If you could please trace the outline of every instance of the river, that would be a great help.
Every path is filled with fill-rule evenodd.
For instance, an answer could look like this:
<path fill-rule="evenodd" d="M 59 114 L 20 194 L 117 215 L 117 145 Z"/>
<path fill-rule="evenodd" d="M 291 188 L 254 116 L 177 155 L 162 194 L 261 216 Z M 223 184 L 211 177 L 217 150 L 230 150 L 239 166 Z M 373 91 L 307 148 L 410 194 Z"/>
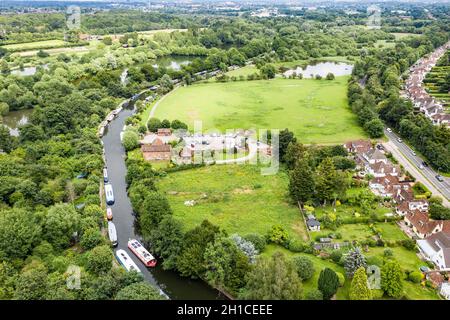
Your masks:
<path fill-rule="evenodd" d="M 127 170 L 125 163 L 126 154 L 120 139 L 120 134 L 128 117 L 134 114 L 134 110 L 130 107 L 123 109 L 113 121 L 108 126 L 102 139 L 104 146 L 109 178 L 113 188 L 115 199 L 115 203 L 112 207 L 114 220 L 113 221 L 116 226 L 119 243 L 117 249 L 124 249 L 143 272 L 145 279 L 161 288 L 171 299 L 204 300 L 223 299 L 223 296 L 204 282 L 181 277 L 177 273 L 170 271 L 164 271 L 159 264 L 155 269 L 146 269 L 140 261 L 131 253 L 127 247 L 127 241 L 131 238 L 139 238 L 135 231 L 133 211 L 127 192 L 125 178 Z"/>

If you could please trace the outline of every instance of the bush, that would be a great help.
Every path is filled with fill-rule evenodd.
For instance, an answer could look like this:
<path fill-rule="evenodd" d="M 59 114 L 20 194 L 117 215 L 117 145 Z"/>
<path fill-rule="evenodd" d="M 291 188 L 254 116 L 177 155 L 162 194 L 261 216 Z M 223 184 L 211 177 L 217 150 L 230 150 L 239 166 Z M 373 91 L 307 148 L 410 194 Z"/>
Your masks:
<path fill-rule="evenodd" d="M 336 251 L 333 251 L 330 255 L 331 260 L 336 263 L 339 264 L 340 261 L 343 255 L 344 254 L 340 251 L 338 250 L 334 250 Z"/>
<path fill-rule="evenodd" d="M 424 277 L 422 273 L 418 271 L 414 271 L 408 274 L 408 280 L 414 283 L 420 283 Z"/>
<path fill-rule="evenodd" d="M 289 242 L 288 249 L 293 252 L 300 253 L 305 251 L 305 245 L 300 241 L 296 240 L 292 240 L 290 241 Z"/>
<path fill-rule="evenodd" d="M 309 291 L 308 291 L 305 296 L 305 300 L 323 300 L 323 295 L 321 291 L 317 289 L 313 289 Z"/>
<path fill-rule="evenodd" d="M 344 284 L 345 282 L 345 277 L 342 273 L 338 272 L 336 272 L 337 275 L 339 279 L 339 285 L 341 288 Z"/>
<path fill-rule="evenodd" d="M 411 251 L 415 249 L 416 245 L 415 241 L 411 239 L 404 239 L 406 240 L 402 240 L 401 245 L 402 243 L 402 246 L 406 248 L 406 249 Z"/>
<path fill-rule="evenodd" d="M 296 267 L 297 272 L 302 281 L 308 280 L 309 279 L 314 275 L 315 269 L 313 264 L 311 260 L 305 257 L 301 256 L 298 256 L 293 258 L 293 262 Z"/>
<path fill-rule="evenodd" d="M 286 245 L 288 243 L 289 237 L 288 233 L 284 229 L 281 225 L 274 225 L 268 235 L 268 238 L 270 242 L 282 245 Z"/>
<path fill-rule="evenodd" d="M 266 239 L 262 236 L 258 234 L 249 234 L 245 236 L 244 235 L 244 239 L 253 243 L 254 246 L 260 253 L 263 252 L 267 244 Z"/>

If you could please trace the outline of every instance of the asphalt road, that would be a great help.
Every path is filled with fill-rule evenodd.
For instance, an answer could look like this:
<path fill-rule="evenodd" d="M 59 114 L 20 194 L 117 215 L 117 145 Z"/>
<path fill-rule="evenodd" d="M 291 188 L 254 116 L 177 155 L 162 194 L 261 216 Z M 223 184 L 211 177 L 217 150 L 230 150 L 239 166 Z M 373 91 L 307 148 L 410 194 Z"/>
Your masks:
<path fill-rule="evenodd" d="M 397 159 L 405 168 L 411 166 L 415 169 L 414 172 L 418 172 L 419 176 L 414 177 L 426 185 L 431 184 L 445 200 L 450 200 L 450 179 L 443 176 L 444 180 L 442 183 L 435 178 L 438 173 L 429 166 L 425 167 L 422 169 L 418 168 L 424 160 L 417 155 L 414 155 L 413 150 L 404 142 L 399 142 L 398 139 L 400 137 L 393 132 L 389 132 L 385 129 L 385 135 L 389 138 L 391 146 L 397 149 L 407 160 L 401 158 Z M 413 172 L 410 173 L 414 175 Z"/>

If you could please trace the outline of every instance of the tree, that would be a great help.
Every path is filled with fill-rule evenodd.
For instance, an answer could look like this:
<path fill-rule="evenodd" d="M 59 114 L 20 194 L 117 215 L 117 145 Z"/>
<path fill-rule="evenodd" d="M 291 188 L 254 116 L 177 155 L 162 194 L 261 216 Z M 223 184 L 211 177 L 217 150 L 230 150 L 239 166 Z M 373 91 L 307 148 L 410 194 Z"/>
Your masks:
<path fill-rule="evenodd" d="M 104 44 L 110 46 L 108 45 L 112 45 L 112 38 L 108 36 L 105 36 L 102 41 Z"/>
<path fill-rule="evenodd" d="M 177 267 L 182 276 L 187 276 L 193 278 L 197 278 L 203 275 L 205 271 L 205 266 L 204 253 L 209 243 L 213 242 L 220 233 L 220 228 L 212 224 L 208 220 L 204 220 L 200 225 L 189 231 L 185 235 L 183 243 L 185 244 L 180 255 L 178 256 L 177 263 Z"/>
<path fill-rule="evenodd" d="M 339 279 L 337 275 L 332 269 L 326 268 L 321 271 L 318 281 L 318 289 L 322 292 L 324 300 L 329 300 L 336 293 L 338 288 L 339 288 Z"/>
<path fill-rule="evenodd" d="M 56 247 L 61 248 L 65 248 L 70 245 L 70 241 L 79 229 L 80 223 L 80 217 L 72 205 L 66 204 L 57 204 L 49 209 L 45 219 L 44 226 L 44 236 L 46 240 Z"/>
<path fill-rule="evenodd" d="M 161 122 L 161 128 L 170 128 L 171 124 L 169 120 L 165 119 Z"/>
<path fill-rule="evenodd" d="M 164 94 L 168 92 L 173 89 L 173 84 L 171 79 L 169 75 L 165 74 L 164 74 L 159 81 L 160 88 L 158 89 Z"/>
<path fill-rule="evenodd" d="M 290 261 L 280 252 L 275 252 L 270 259 L 258 259 L 254 268 L 253 271 L 248 274 L 248 280 L 244 291 L 241 298 L 253 300 L 295 300 L 300 299 L 302 290 L 301 281 L 297 274 L 294 264 Z"/>
<path fill-rule="evenodd" d="M 23 269 L 17 280 L 16 284 L 16 288 L 14 298 L 18 300 L 40 300 L 44 299 L 46 294 L 48 290 L 47 285 L 47 269 L 43 263 L 35 260 L 28 265 Z"/>
<path fill-rule="evenodd" d="M 268 235 L 268 240 L 271 242 L 282 245 L 285 244 L 289 241 L 289 235 L 287 231 L 280 225 L 274 225 Z"/>
<path fill-rule="evenodd" d="M 381 287 L 384 292 L 389 296 L 395 298 L 400 298 L 403 293 L 403 285 L 402 281 L 403 277 L 403 273 L 400 266 L 398 262 L 394 260 L 389 260 L 384 263 L 381 269 Z"/>
<path fill-rule="evenodd" d="M 81 235 L 80 246 L 85 250 L 89 250 L 103 243 L 103 239 L 104 239 L 100 231 L 96 228 L 90 228 L 85 231 L 84 232 L 82 236 Z"/>
<path fill-rule="evenodd" d="M 156 288 L 149 284 L 141 281 L 141 282 L 134 283 L 121 289 L 116 295 L 115 300 L 165 300 L 164 296 L 161 295 Z"/>
<path fill-rule="evenodd" d="M 165 216 L 158 225 L 158 227 L 152 230 L 149 236 L 149 240 L 155 253 L 162 258 L 162 266 L 164 270 L 176 269 L 176 260 L 180 252 L 183 245 L 183 236 L 181 223 L 176 220 L 171 216 Z"/>
<path fill-rule="evenodd" d="M 297 141 L 293 133 L 286 128 L 279 133 L 279 155 L 280 161 L 284 161 L 284 158 L 287 151 L 288 146 L 292 141 L 293 143 Z"/>
<path fill-rule="evenodd" d="M 10 69 L 8 64 L 3 58 L 0 62 L 0 73 L 3 75 L 8 75 L 10 73 Z"/>
<path fill-rule="evenodd" d="M 344 265 L 345 270 L 348 277 L 353 277 L 353 275 L 356 271 L 357 269 L 362 268 L 360 267 L 366 268 L 367 265 L 365 257 L 362 253 L 360 248 L 356 247 L 348 252 L 345 256 Z"/>
<path fill-rule="evenodd" d="M 234 241 L 225 237 L 216 237 L 215 241 L 208 244 L 205 250 L 204 257 L 206 268 L 205 276 L 208 282 L 213 286 L 222 289 L 226 288 L 234 292 L 236 292 L 245 285 L 245 275 L 249 272 L 250 268 L 248 257 L 239 249 Z"/>
<path fill-rule="evenodd" d="M 384 132 L 384 127 L 383 123 L 380 119 L 376 118 L 364 124 L 364 127 L 367 132 L 371 138 L 379 138 L 383 136 Z"/>
<path fill-rule="evenodd" d="M 7 127 L 0 124 L 0 150 L 2 150 L 7 153 L 11 152 L 13 150 L 14 146 L 14 137 L 11 136 L 8 128 Z"/>
<path fill-rule="evenodd" d="M 105 245 L 101 245 L 94 248 L 90 251 L 87 254 L 86 266 L 86 270 L 93 273 L 97 275 L 108 272 L 112 267 L 112 255 L 109 246 Z"/>
<path fill-rule="evenodd" d="M 315 182 L 313 173 L 308 162 L 304 157 L 296 162 L 294 169 L 289 172 L 289 191 L 290 195 L 295 202 L 300 202 L 301 206 L 307 201 L 311 199 L 314 193 L 315 189 Z"/>
<path fill-rule="evenodd" d="M 46 52 L 41 49 L 41 50 L 38 51 L 36 55 L 40 58 L 45 58 L 49 56 L 49 53 Z"/>
<path fill-rule="evenodd" d="M 323 295 L 321 291 L 317 289 L 310 289 L 312 290 L 308 291 L 305 297 L 306 300 L 323 300 Z"/>
<path fill-rule="evenodd" d="M 258 250 L 258 252 L 263 252 L 267 244 L 265 237 L 262 236 L 258 234 L 249 234 L 244 237 L 245 240 L 252 242 L 256 250 Z"/>
<path fill-rule="evenodd" d="M 147 126 L 149 131 L 152 132 L 157 132 L 159 128 L 162 128 L 160 120 L 156 118 L 152 118 L 148 121 Z"/>
<path fill-rule="evenodd" d="M 255 246 L 252 242 L 241 237 L 237 234 L 233 234 L 230 238 L 234 241 L 237 246 L 247 257 L 250 263 L 254 263 L 256 261 L 256 257 L 259 253 L 259 252 L 255 247 Z"/>
<path fill-rule="evenodd" d="M 265 78 L 270 79 L 274 78 L 276 74 L 276 70 L 274 66 L 275 65 L 269 64 L 264 64 L 266 65 L 262 66 L 260 71 L 262 76 Z"/>
<path fill-rule="evenodd" d="M 156 192 L 148 192 L 145 198 L 139 211 L 138 220 L 141 231 L 144 236 L 149 235 L 153 229 L 157 228 L 158 225 L 164 216 L 173 214 L 167 199 L 163 194 Z"/>
<path fill-rule="evenodd" d="M 315 271 L 314 265 L 311 260 L 305 257 L 301 256 L 293 257 L 293 261 L 296 267 L 297 272 L 299 276 L 302 281 L 305 281 L 309 279 L 314 275 Z"/>
<path fill-rule="evenodd" d="M 316 178 L 316 189 L 317 197 L 326 204 L 326 202 L 335 199 L 337 191 L 337 183 L 338 175 L 335 169 L 332 159 L 327 157 L 320 164 L 317 169 Z"/>
<path fill-rule="evenodd" d="M 333 73 L 329 73 L 326 75 L 326 79 L 329 80 L 334 80 L 335 79 L 335 75 Z"/>
<path fill-rule="evenodd" d="M 350 289 L 349 296 L 351 300 L 371 300 L 372 296 L 371 291 L 368 286 L 368 281 L 366 271 L 364 267 L 359 267 L 354 274 L 353 279 L 351 283 Z"/>
<path fill-rule="evenodd" d="M 139 147 L 139 137 L 138 133 L 133 130 L 127 129 L 129 130 L 126 130 L 123 136 L 123 140 L 122 142 L 124 146 L 126 151 L 131 151 Z"/>
<path fill-rule="evenodd" d="M 437 220 L 450 220 L 450 208 L 448 208 L 439 203 L 434 202 L 430 202 L 429 207 L 429 213 L 431 218 Z"/>
<path fill-rule="evenodd" d="M 284 161 L 289 169 L 293 169 L 295 166 L 296 162 L 300 159 L 304 157 L 304 152 L 305 154 L 306 149 L 301 143 L 295 142 L 290 142 L 288 146 L 286 152 L 284 156 Z"/>
<path fill-rule="evenodd" d="M 0 211 L 0 258 L 4 255 L 11 258 L 25 258 L 39 239 L 41 236 L 41 227 L 32 214 L 22 209 L 13 209 L 11 210 L 4 210 Z"/>

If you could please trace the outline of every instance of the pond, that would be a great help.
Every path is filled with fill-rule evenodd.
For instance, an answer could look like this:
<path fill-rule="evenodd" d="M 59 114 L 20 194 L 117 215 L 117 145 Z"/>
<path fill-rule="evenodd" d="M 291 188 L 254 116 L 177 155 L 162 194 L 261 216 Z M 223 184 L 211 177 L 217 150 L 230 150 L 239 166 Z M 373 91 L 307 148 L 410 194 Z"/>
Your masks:
<path fill-rule="evenodd" d="M 30 67 L 26 67 L 21 70 L 22 69 L 15 69 L 11 71 L 11 74 L 21 76 L 30 76 L 34 75 L 37 71 L 37 66 L 28 66 Z M 48 70 L 48 65 L 46 64 L 41 66 L 46 70 Z"/>
<path fill-rule="evenodd" d="M 340 76 L 351 75 L 353 67 L 354 66 L 349 64 L 340 62 L 339 63 L 335 62 L 319 62 L 315 63 L 311 63 L 305 66 L 297 66 L 297 68 L 288 70 L 283 73 L 284 76 L 289 77 L 294 73 L 303 75 L 303 78 L 312 78 L 317 75 L 324 77 L 329 73 L 333 73 L 336 76 Z"/>
<path fill-rule="evenodd" d="M 10 130 L 10 134 L 14 136 L 19 136 L 19 132 L 18 127 L 27 123 L 28 119 L 31 114 L 33 110 L 34 109 L 25 109 L 21 110 L 13 111 L 10 112 L 6 115 L 2 117 L 2 124 L 9 128 Z"/>
<path fill-rule="evenodd" d="M 155 60 L 155 64 L 152 66 L 157 67 L 161 67 L 169 69 L 172 69 L 176 71 L 179 71 L 183 65 L 187 65 L 189 64 L 194 60 L 198 58 L 202 58 L 203 57 L 195 56 L 186 56 L 174 55 L 170 55 L 168 56 L 160 57 Z"/>

